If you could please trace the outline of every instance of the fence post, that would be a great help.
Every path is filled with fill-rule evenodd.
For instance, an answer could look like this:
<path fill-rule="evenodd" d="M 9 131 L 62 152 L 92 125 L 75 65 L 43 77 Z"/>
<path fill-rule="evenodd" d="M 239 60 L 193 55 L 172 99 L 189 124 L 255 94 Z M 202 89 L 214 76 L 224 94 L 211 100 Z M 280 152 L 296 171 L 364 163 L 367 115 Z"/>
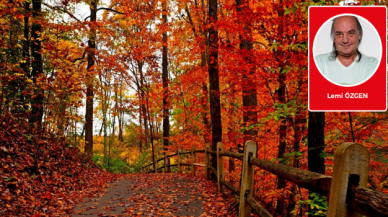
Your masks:
<path fill-rule="evenodd" d="M 153 166 L 154 164 L 155 173 L 157 173 L 157 161 L 154 161 L 154 163 Z"/>
<path fill-rule="evenodd" d="M 195 176 L 196 170 L 195 172 L 195 167 L 194 165 L 195 161 L 196 157 L 195 159 L 196 156 L 194 152 L 195 150 L 195 146 L 192 146 L 191 154 L 192 158 L 191 163 L 191 167 L 192 175 Z"/>
<path fill-rule="evenodd" d="M 171 158 L 168 157 L 167 160 L 167 172 L 171 172 L 170 168 L 171 162 Z"/>
<path fill-rule="evenodd" d="M 250 216 L 251 209 L 250 204 L 246 203 L 246 199 L 248 195 L 253 195 L 254 172 L 254 166 L 249 164 L 249 162 L 250 158 L 255 157 L 256 157 L 256 143 L 250 140 L 245 143 L 243 161 L 241 186 L 240 199 L 239 216 L 242 217 Z"/>
<path fill-rule="evenodd" d="M 205 149 L 205 174 L 206 180 L 210 180 L 209 167 L 209 154 L 208 152 L 209 148 L 209 144 L 206 144 Z"/>
<path fill-rule="evenodd" d="M 181 173 L 182 172 L 181 167 L 181 156 L 180 155 L 181 149 L 178 149 L 178 173 Z"/>
<path fill-rule="evenodd" d="M 362 215 L 347 209 L 347 198 L 348 186 L 350 175 L 354 174 L 359 175 L 360 181 L 358 186 L 366 188 L 367 187 L 369 166 L 369 160 L 370 158 L 368 150 L 362 145 L 357 143 L 348 142 L 343 144 L 335 151 L 334 161 L 333 176 L 331 184 L 330 193 L 329 199 L 328 216 L 334 216 L 361 217 Z"/>
<path fill-rule="evenodd" d="M 167 171 L 167 154 L 165 151 L 164 156 L 164 173 L 168 172 Z"/>
<path fill-rule="evenodd" d="M 224 151 L 224 146 L 222 142 L 218 142 L 217 145 L 217 175 L 218 187 L 218 191 L 222 193 L 226 193 L 224 191 L 224 187 L 222 183 L 221 182 L 224 178 L 224 174 L 223 157 L 219 155 L 221 151 Z"/>

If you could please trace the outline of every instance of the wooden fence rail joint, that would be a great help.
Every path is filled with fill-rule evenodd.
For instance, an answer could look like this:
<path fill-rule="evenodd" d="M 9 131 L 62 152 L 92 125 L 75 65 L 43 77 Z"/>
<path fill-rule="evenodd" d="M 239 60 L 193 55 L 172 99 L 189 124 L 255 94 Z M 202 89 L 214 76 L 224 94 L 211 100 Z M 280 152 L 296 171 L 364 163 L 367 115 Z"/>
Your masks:
<path fill-rule="evenodd" d="M 349 177 L 348 185 L 347 190 L 346 200 L 345 200 L 347 205 L 348 204 L 353 200 L 354 200 L 355 195 L 352 188 L 360 186 L 359 185 L 360 179 L 360 175 L 356 174 L 350 174 Z"/>
<path fill-rule="evenodd" d="M 353 185 L 352 190 L 354 194 L 354 199 L 352 199 L 348 205 L 348 208 L 362 214 L 366 216 L 375 217 L 388 217 L 388 195 L 384 194 L 380 192 L 360 187 L 356 187 L 354 186 Z"/>
<path fill-rule="evenodd" d="M 244 194 L 244 198 L 246 202 L 247 201 L 247 197 L 248 197 L 250 191 L 248 190 L 246 190 Z"/>

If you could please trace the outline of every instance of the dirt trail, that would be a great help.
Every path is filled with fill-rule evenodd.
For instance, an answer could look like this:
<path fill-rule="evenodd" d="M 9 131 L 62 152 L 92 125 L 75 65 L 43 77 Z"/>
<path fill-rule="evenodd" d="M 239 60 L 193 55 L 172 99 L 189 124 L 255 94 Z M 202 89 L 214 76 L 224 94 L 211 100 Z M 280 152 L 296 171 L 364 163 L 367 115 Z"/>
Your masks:
<path fill-rule="evenodd" d="M 206 180 L 186 174 L 167 173 L 169 174 L 140 174 L 130 175 L 111 184 L 104 196 L 96 198 L 86 198 L 83 203 L 77 205 L 74 210 L 73 217 L 90 216 L 202 216 L 228 216 L 227 203 L 224 195 L 217 193 L 217 188 L 215 184 Z"/>

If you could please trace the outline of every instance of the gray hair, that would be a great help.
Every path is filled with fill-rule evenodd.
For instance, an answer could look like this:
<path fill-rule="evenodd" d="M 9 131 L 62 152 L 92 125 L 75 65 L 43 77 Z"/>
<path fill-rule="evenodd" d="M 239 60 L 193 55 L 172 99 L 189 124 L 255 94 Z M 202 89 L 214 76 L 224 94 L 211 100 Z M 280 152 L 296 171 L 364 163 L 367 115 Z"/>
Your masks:
<path fill-rule="evenodd" d="M 330 36 L 333 41 L 333 49 L 331 57 L 334 61 L 338 55 L 338 52 L 335 45 L 334 40 L 335 31 L 334 26 L 335 20 L 339 17 L 337 17 L 332 20 L 331 31 Z M 357 24 L 357 31 L 360 36 L 361 36 L 359 40 L 359 44 L 360 44 L 362 39 L 363 33 L 362 27 L 357 17 L 356 16 L 352 16 L 355 20 Z M 362 56 L 357 47 L 357 53 L 359 57 L 357 61 L 360 61 Z"/>

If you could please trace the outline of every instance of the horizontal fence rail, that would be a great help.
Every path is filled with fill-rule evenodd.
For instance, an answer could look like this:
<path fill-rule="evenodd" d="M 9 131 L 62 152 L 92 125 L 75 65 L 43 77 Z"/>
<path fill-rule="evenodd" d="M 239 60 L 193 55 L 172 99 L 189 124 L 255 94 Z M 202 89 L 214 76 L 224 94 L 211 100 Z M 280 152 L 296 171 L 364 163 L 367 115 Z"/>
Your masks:
<path fill-rule="evenodd" d="M 330 189 L 332 178 L 333 177 L 305 170 L 303 170 L 293 167 L 268 161 L 263 160 L 256 158 L 251 158 L 249 163 L 257 166 L 262 169 L 288 180 L 300 186 L 309 190 L 326 196 L 330 191 Z"/>
<path fill-rule="evenodd" d="M 333 177 L 329 176 L 257 158 L 256 153 L 257 145 L 252 141 L 247 141 L 244 147 L 244 154 L 224 150 L 224 146 L 222 142 L 218 142 L 216 150 L 210 150 L 208 143 L 204 150 L 197 150 L 193 147 L 191 151 L 182 151 L 180 150 L 176 153 L 168 155 L 142 167 L 142 172 L 155 172 L 164 169 L 164 172 L 168 172 L 170 167 L 178 167 L 178 172 L 182 172 L 182 166 L 191 167 L 191 174 L 195 175 L 196 167 L 205 167 L 205 173 L 206 179 L 210 180 L 210 174 L 212 172 L 217 177 L 218 191 L 224 193 L 224 186 L 240 197 L 239 216 L 250 216 L 252 208 L 259 216 L 271 217 L 272 215 L 254 199 L 253 194 L 254 168 L 255 166 L 285 179 L 311 191 L 328 197 L 328 216 L 360 216 L 364 215 L 373 217 L 375 216 L 388 217 L 388 195 L 367 189 L 367 183 L 369 167 L 369 152 L 365 147 L 357 143 L 343 143 L 336 151 L 334 161 Z M 242 176 L 240 189 L 229 182 L 226 181 L 224 175 L 224 157 L 236 159 L 242 161 Z M 195 163 L 196 153 L 205 153 L 205 164 Z M 181 162 L 181 155 L 191 155 L 191 163 L 186 163 Z M 210 158 L 216 158 L 217 162 L 217 169 L 210 164 Z M 170 158 L 178 155 L 178 160 L 176 164 L 170 164 Z M 155 170 L 159 161 L 164 161 L 164 165 Z"/>

